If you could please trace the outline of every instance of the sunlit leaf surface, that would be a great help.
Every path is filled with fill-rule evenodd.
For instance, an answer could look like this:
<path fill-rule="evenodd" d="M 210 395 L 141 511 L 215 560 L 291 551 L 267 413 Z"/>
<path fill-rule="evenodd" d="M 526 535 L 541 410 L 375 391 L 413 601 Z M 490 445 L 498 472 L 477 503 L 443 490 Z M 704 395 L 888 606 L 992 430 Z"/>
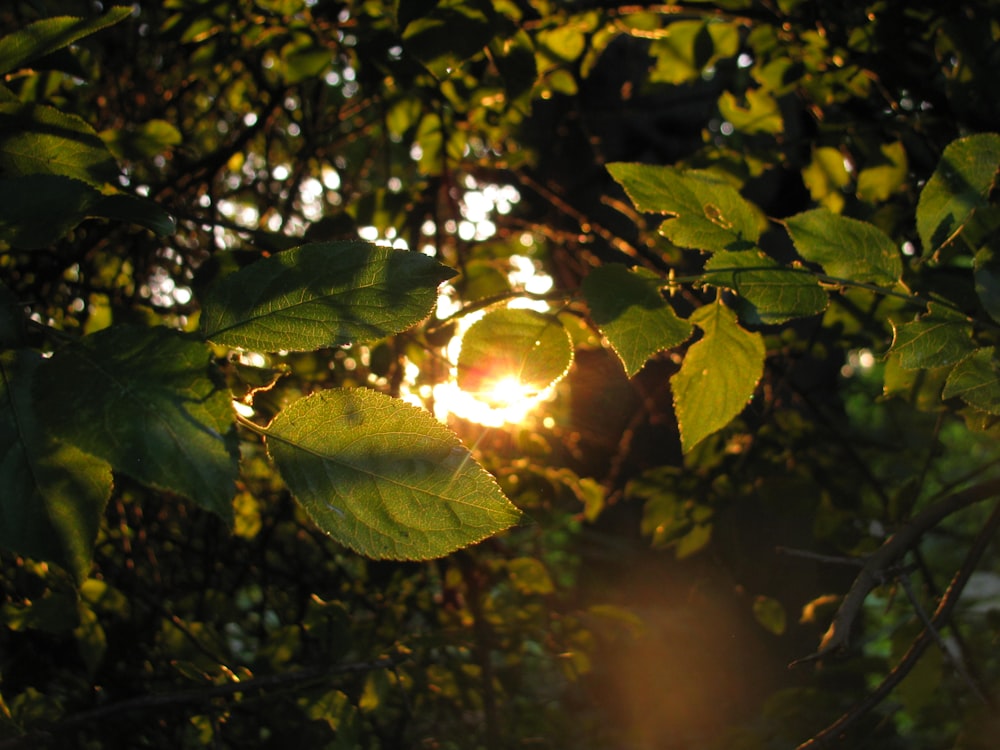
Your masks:
<path fill-rule="evenodd" d="M 657 352 L 678 345 L 687 339 L 693 330 L 691 324 L 678 317 L 659 290 L 664 280 L 655 274 L 641 269 L 631 270 L 620 264 L 609 264 L 595 269 L 584 280 L 583 289 L 593 321 L 608 340 L 630 377 L 639 371 L 648 359 Z"/>
<path fill-rule="evenodd" d="M 209 290 L 201 317 L 201 329 L 206 338 L 216 343 L 256 351 L 305 351 L 376 339 L 405 330 L 429 314 L 435 304 L 438 284 L 454 275 L 453 271 L 421 253 L 395 250 L 358 241 L 306 244 L 252 264 L 223 279 Z"/>
<path fill-rule="evenodd" d="M 458 385 L 464 390 L 474 394 L 490 394 L 498 384 L 515 380 L 529 392 L 538 393 L 551 386 L 565 375 L 572 361 L 573 355 L 572 343 L 568 333 L 555 317 L 524 309 L 504 309 L 489 313 L 471 327 L 464 336 L 458 363 Z"/>
<path fill-rule="evenodd" d="M 721 304 L 711 304 L 698 309 L 690 319 L 703 330 L 703 338 L 690 347 L 679 371 L 670 380 L 683 451 L 688 452 L 704 438 L 725 426 L 744 409 L 763 373 L 765 347 L 760 334 L 747 331 L 740 327 L 733 312 Z"/>
<path fill-rule="evenodd" d="M 457 437 L 427 412 L 381 393 L 363 389 L 343 390 L 324 390 L 295 402 L 278 414 L 267 429 L 267 447 L 289 489 L 322 529 L 340 543 L 372 558 L 423 559 L 438 557 L 481 540 L 515 524 L 521 516 L 490 475 L 473 458 Z"/>
<path fill-rule="evenodd" d="M 925 253 L 931 253 L 950 241 L 968 221 L 973 211 L 986 205 L 1000 165 L 1000 135 L 988 133 L 975 135 L 953 142 L 947 147 L 937 168 L 921 192 L 916 214 L 918 231 Z"/>
<path fill-rule="evenodd" d="M 819 264 L 829 276 L 857 282 L 892 285 L 899 281 L 902 271 L 902 262 L 899 251 L 892 239 L 873 224 L 835 214 L 826 209 L 816 209 L 789 217 L 787 227 L 797 250 L 804 259 Z"/>

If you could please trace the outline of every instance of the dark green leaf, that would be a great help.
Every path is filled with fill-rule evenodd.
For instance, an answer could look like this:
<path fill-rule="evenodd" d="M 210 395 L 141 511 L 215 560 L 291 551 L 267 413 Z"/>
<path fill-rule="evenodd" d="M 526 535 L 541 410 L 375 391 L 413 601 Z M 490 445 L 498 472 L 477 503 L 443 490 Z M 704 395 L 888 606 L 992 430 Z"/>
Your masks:
<path fill-rule="evenodd" d="M 988 133 L 973 135 L 953 142 L 947 147 L 937 168 L 921 192 L 917 208 L 917 228 L 925 254 L 931 254 L 951 241 L 966 224 L 974 211 L 986 205 L 1000 165 L 1000 135 Z"/>
<path fill-rule="evenodd" d="M 394 250 L 359 241 L 315 243 L 286 251 L 252 264 L 221 280 L 208 291 L 201 318 L 201 330 L 206 338 L 218 344 L 264 352 L 281 350 L 304 351 L 374 340 L 403 331 L 428 315 L 435 305 L 438 285 L 455 273 L 422 253 Z"/>
<path fill-rule="evenodd" d="M 670 380 L 683 451 L 687 453 L 706 437 L 725 426 L 744 409 L 763 373 L 765 349 L 762 337 L 740 327 L 733 312 L 721 304 L 710 304 L 698 309 L 690 319 L 703 330 L 704 336 L 689 348 L 680 370 Z"/>
<path fill-rule="evenodd" d="M 568 333 L 556 317 L 524 309 L 504 309 L 491 312 L 475 323 L 464 335 L 458 363 L 458 384 L 461 389 L 487 398 L 497 384 L 513 378 L 526 390 L 537 394 L 553 385 L 567 373 L 573 357 L 572 342 Z"/>
<path fill-rule="evenodd" d="M 825 310 L 829 302 L 827 293 L 810 273 L 782 265 L 758 251 L 732 252 L 725 251 L 714 254 L 705 265 L 705 281 L 713 285 L 727 288 L 744 298 L 756 308 L 756 323 L 777 324 L 788 320 L 817 314 Z"/>
<path fill-rule="evenodd" d="M 822 266 L 826 274 L 834 278 L 857 282 L 891 286 L 898 282 L 902 273 L 902 261 L 897 247 L 887 235 L 872 224 L 835 214 L 826 209 L 816 209 L 789 217 L 787 227 L 797 250 L 804 259 Z"/>
<path fill-rule="evenodd" d="M 709 251 L 747 249 L 755 244 L 761 232 L 757 210 L 731 185 L 710 173 L 699 171 L 682 171 L 673 167 L 626 163 L 608 164 L 609 172 L 622 186 L 636 207 L 642 211 L 668 214 L 674 217 L 666 220 L 660 227 L 660 232 L 678 246 Z"/>
<path fill-rule="evenodd" d="M 12 292 L 0 282 L 0 349 L 14 348 L 23 344 L 24 334 L 24 317 L 23 306 Z"/>
<path fill-rule="evenodd" d="M 173 233 L 176 228 L 174 220 L 170 214 L 152 200 L 143 197 L 122 193 L 118 193 L 103 197 L 87 211 L 89 217 L 113 219 L 141 226 L 160 235 L 168 235 Z"/>
<path fill-rule="evenodd" d="M 0 545 L 19 554 L 56 562 L 70 571 L 79 583 L 87 577 L 91 563 L 93 546 L 112 485 L 111 467 L 104 461 L 84 453 L 75 447 L 58 439 L 50 424 L 38 414 L 33 396 L 33 387 L 38 368 L 44 362 L 39 355 L 24 350 L 0 354 Z"/>
<path fill-rule="evenodd" d="M 758 623 L 765 629 L 775 635 L 782 635 L 785 631 L 787 624 L 787 619 L 784 606 L 778 600 L 764 596 L 756 596 L 753 605 L 753 614 Z"/>
<path fill-rule="evenodd" d="M 55 394 L 46 417 L 76 446 L 110 462 L 114 469 L 152 486 L 175 492 L 231 521 L 238 457 L 230 393 L 213 382 L 208 346 L 169 329 L 116 326 L 85 337 L 78 343 L 59 350 L 39 373 L 38 386 L 42 392 Z"/>
<path fill-rule="evenodd" d="M 481 51 L 489 42 L 494 34 L 493 23 L 494 12 L 493 5 L 485 0 L 439 0 L 434 8 L 408 23 L 402 34 L 405 48 L 439 78 L 446 78 L 465 61 Z"/>
<path fill-rule="evenodd" d="M 335 540 L 371 558 L 426 559 L 442 556 L 504 530 L 517 522 L 521 514 L 506 498 L 492 477 L 475 460 L 455 435 L 425 411 L 375 391 L 329 389 L 298 400 L 278 414 L 267 429 L 267 447 L 286 483 L 317 524 Z"/>
<path fill-rule="evenodd" d="M 34 22 L 0 38 L 0 75 L 14 70 L 28 63 L 65 47 L 82 38 L 122 20 L 132 14 L 133 7 L 111 7 L 105 14 L 96 18 L 55 17 Z"/>
<path fill-rule="evenodd" d="M 979 348 L 971 355 L 954 367 L 945 384 L 942 395 L 945 399 L 957 397 L 969 405 L 993 415 L 1000 415 L 1000 365 L 997 361 L 994 347 Z"/>
<path fill-rule="evenodd" d="M 0 178 L 0 239 L 19 249 L 36 249 L 47 247 L 81 222 L 101 197 L 100 192 L 85 182 L 60 175 L 50 174 L 34 174 L 8 178 Z"/>
<path fill-rule="evenodd" d="M 894 338 L 890 353 L 900 356 L 900 365 L 906 369 L 925 369 L 945 366 L 961 360 L 976 348 L 971 339 L 972 325 L 968 318 L 947 308 L 931 304 L 927 314 L 909 323 L 894 326 Z"/>
<path fill-rule="evenodd" d="M 620 264 L 609 264 L 595 269 L 583 281 L 583 290 L 592 319 L 620 359 L 630 377 L 637 373 L 651 356 L 657 352 L 680 344 L 690 336 L 693 329 L 690 323 L 678 317 L 659 290 L 664 283 L 663 279 L 648 271 L 641 269 L 630 270 Z"/>
<path fill-rule="evenodd" d="M 974 258 L 974 276 L 976 293 L 983 308 L 994 321 L 1000 322 L 1000 238 L 995 235 L 984 246 L 979 249 Z"/>
<path fill-rule="evenodd" d="M 116 180 L 119 168 L 109 150 L 94 130 L 81 119 L 44 105 L 0 104 L 0 169 L 9 176 L 36 174 L 55 174 L 73 178 L 98 187 Z"/>
<path fill-rule="evenodd" d="M 132 128 L 121 130 L 112 130 L 102 131 L 100 135 L 114 156 L 120 159 L 137 160 L 150 159 L 181 143 L 183 138 L 180 132 L 173 124 L 161 119 L 154 119 Z"/>

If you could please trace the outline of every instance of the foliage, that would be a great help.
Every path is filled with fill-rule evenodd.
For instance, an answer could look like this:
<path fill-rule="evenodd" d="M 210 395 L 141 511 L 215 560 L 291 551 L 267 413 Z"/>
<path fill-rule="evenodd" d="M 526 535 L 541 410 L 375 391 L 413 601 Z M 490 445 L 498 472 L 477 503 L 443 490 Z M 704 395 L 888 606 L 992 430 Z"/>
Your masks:
<path fill-rule="evenodd" d="M 979 747 L 989 735 L 1000 664 L 989 645 L 996 639 L 1000 392 L 999 117 L 991 79 L 997 60 L 995 3 L 855 3 L 835 9 L 797 0 L 690 2 L 674 6 L 467 0 L 428 1 L 175 0 L 102 10 L 70 1 L 14 3 L 0 13 L 0 530 L 3 574 L 0 746 L 267 746 L 279 742 L 341 747 L 821 747 Z M 513 389 L 536 413 L 497 430 L 447 410 L 457 390 L 502 408 Z M 714 654 L 727 627 L 746 642 L 713 681 L 680 656 L 697 642 Z M 611 694 L 613 684 L 644 684 L 657 637 L 678 647 L 661 658 L 679 665 L 661 690 Z M 799 668 L 754 684 L 753 652 Z M 702 579 L 726 615 L 718 632 L 712 603 L 695 604 Z M 705 679 L 703 706 L 679 710 Z"/>

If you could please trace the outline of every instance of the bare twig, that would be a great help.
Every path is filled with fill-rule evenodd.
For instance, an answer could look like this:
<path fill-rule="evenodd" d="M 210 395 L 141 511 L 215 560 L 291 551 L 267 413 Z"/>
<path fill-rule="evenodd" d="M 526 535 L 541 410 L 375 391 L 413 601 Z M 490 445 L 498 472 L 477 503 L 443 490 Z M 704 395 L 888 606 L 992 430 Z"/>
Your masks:
<path fill-rule="evenodd" d="M 971 545 L 961 566 L 954 576 L 947 590 L 941 599 L 930 622 L 930 626 L 923 629 L 897 664 L 874 691 L 830 725 L 799 746 L 795 750 L 818 750 L 830 747 L 841 739 L 845 731 L 858 720 L 876 707 L 910 672 L 929 645 L 935 641 L 935 631 L 943 626 L 949 619 L 969 579 L 990 542 L 1000 527 L 1000 504 L 998 504 Z M 956 493 L 970 497 L 977 488 L 972 488 L 964 493 Z M 966 505 L 986 498 L 978 497 L 974 500 L 969 500 Z"/>
<path fill-rule="evenodd" d="M 793 662 L 791 666 L 820 659 L 833 653 L 847 648 L 851 626 L 857 618 L 869 593 L 885 579 L 887 573 L 902 556 L 915 547 L 923 535 L 949 516 L 971 505 L 1000 496 L 1000 479 L 993 479 L 955 493 L 926 508 L 907 522 L 874 553 L 867 560 L 842 602 L 816 653 Z"/>

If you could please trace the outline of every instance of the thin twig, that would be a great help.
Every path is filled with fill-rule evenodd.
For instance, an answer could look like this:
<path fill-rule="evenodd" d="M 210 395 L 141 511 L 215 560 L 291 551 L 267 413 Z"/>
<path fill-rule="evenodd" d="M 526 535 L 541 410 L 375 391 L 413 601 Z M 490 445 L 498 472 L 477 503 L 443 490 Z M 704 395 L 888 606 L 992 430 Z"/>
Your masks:
<path fill-rule="evenodd" d="M 949 619 L 970 577 L 976 568 L 989 543 L 1000 527 L 1000 504 L 997 504 L 972 544 L 959 570 L 955 573 L 930 622 L 930 627 L 925 627 L 898 663 L 874 691 L 830 725 L 799 746 L 795 750 L 816 750 L 829 747 L 840 740 L 849 727 L 876 707 L 908 675 L 924 652 L 935 640 L 934 630 L 941 628 Z"/>

